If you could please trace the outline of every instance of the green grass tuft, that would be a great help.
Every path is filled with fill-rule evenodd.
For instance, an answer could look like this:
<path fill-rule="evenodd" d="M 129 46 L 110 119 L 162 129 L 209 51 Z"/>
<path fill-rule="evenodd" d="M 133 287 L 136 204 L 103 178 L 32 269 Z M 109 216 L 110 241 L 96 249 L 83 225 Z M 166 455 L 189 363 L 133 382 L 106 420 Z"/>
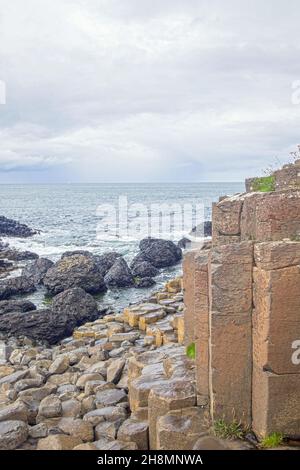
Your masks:
<path fill-rule="evenodd" d="M 261 442 L 261 446 L 262 448 L 267 449 L 275 448 L 281 445 L 282 443 L 284 438 L 283 434 L 275 432 L 264 438 Z"/>
<path fill-rule="evenodd" d="M 254 191 L 263 192 L 271 192 L 275 191 L 275 177 L 273 176 L 265 176 L 267 177 L 255 178 L 252 184 L 252 188 Z"/>
<path fill-rule="evenodd" d="M 45 296 L 42 303 L 47 306 L 51 305 L 53 301 L 53 297 L 48 295 L 45 295 Z"/>
<path fill-rule="evenodd" d="M 196 356 L 196 348 L 195 343 L 191 343 L 191 344 L 187 346 L 186 350 L 186 354 L 189 359 L 191 359 L 195 360 Z"/>
<path fill-rule="evenodd" d="M 222 419 L 220 419 L 214 422 L 214 432 L 217 437 L 224 439 L 243 439 L 245 432 L 243 428 L 241 423 L 235 420 L 230 423 L 226 422 Z"/>

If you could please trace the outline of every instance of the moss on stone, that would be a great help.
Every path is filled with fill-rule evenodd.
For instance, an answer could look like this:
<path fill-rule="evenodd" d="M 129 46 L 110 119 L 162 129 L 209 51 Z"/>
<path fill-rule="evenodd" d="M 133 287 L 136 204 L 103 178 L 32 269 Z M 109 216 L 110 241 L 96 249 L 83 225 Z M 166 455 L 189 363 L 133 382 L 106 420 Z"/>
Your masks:
<path fill-rule="evenodd" d="M 275 176 L 271 175 L 271 176 L 256 178 L 253 180 L 252 185 L 253 191 L 264 192 L 270 192 L 275 191 Z"/>

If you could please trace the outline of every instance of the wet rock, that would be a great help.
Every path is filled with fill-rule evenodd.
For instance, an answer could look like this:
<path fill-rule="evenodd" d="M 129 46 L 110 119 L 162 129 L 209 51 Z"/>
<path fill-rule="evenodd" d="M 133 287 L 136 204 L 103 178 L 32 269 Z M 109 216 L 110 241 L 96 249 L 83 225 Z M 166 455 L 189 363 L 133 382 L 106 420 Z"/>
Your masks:
<path fill-rule="evenodd" d="M 15 449 L 25 442 L 28 436 L 28 426 L 23 421 L 14 420 L 10 421 L 5 421 L 0 423 L 0 450 L 11 450 Z"/>
<path fill-rule="evenodd" d="M 113 265 L 106 275 L 104 279 L 107 286 L 112 287 L 128 287 L 133 286 L 134 282 L 132 274 L 126 262 L 123 258 L 118 258 Z"/>
<path fill-rule="evenodd" d="M 120 428 L 118 432 L 118 440 L 126 442 L 134 442 L 137 446 L 138 450 L 149 450 L 149 426 L 147 421 L 139 421 L 133 418 L 131 418 L 125 421 L 124 421 Z"/>
<path fill-rule="evenodd" d="M 36 285 L 42 284 L 43 282 L 44 277 L 49 269 L 53 267 L 54 263 L 51 261 L 45 258 L 40 258 L 35 261 L 27 266 L 22 270 L 22 276 L 30 278 L 34 283 Z"/>
<path fill-rule="evenodd" d="M 141 278 L 151 278 L 156 276 L 159 274 L 159 270 L 153 266 L 150 262 L 146 261 L 137 261 L 133 263 L 132 263 L 131 267 L 133 276 Z"/>
<path fill-rule="evenodd" d="M 61 434 L 62 435 L 52 435 L 47 437 L 43 439 L 40 439 L 37 446 L 37 450 L 72 450 L 77 446 L 81 444 L 82 444 L 82 440 L 80 438 Z"/>
<path fill-rule="evenodd" d="M 200 238 L 207 237 L 211 237 L 212 235 L 212 222 L 210 221 L 204 221 L 196 227 L 193 228 L 191 232 L 191 235 L 194 237 Z"/>
<path fill-rule="evenodd" d="M 38 233 L 36 230 L 32 229 L 26 225 L 12 219 L 7 218 L 3 216 L 0 216 L 0 236 L 5 236 L 23 238 L 27 238 L 32 236 L 37 233 Z"/>
<path fill-rule="evenodd" d="M 21 251 L 13 249 L 6 249 L 1 254 L 2 258 L 4 255 L 8 260 L 18 262 L 23 261 L 27 261 L 36 260 L 40 257 L 35 253 L 30 251 Z"/>
<path fill-rule="evenodd" d="M 128 400 L 127 395 L 123 390 L 119 389 L 110 389 L 106 390 L 100 391 L 96 393 L 96 407 L 99 408 L 103 408 L 117 405 L 119 403 L 124 402 Z"/>
<path fill-rule="evenodd" d="M 23 276 L 19 276 L 21 277 L 10 278 L 0 283 L 0 300 L 6 300 L 13 296 L 20 295 L 28 294 L 34 292 L 36 288 L 33 281 Z"/>
<path fill-rule="evenodd" d="M 32 311 L 36 309 L 36 307 L 32 302 L 25 300 L 2 300 L 4 301 L 0 301 L 0 315 L 1 315 L 14 312 L 21 312 L 19 313 Z"/>
<path fill-rule="evenodd" d="M 191 244 L 191 240 L 189 238 L 185 237 L 183 237 L 183 238 L 179 240 L 178 245 L 179 248 L 184 249 L 188 248 Z"/>
<path fill-rule="evenodd" d="M 134 260 L 134 265 L 139 261 L 147 261 L 157 268 L 162 268 L 171 266 L 176 264 L 180 261 L 182 257 L 182 253 L 181 249 L 177 246 L 172 241 L 160 239 L 150 238 L 146 238 L 140 242 L 139 249 L 140 247 L 140 252 Z"/>
<path fill-rule="evenodd" d="M 60 400 L 57 396 L 53 395 L 52 395 L 45 397 L 41 402 L 39 408 L 38 419 L 41 420 L 44 418 L 52 418 L 61 416 L 62 412 L 62 404 Z"/>
<path fill-rule="evenodd" d="M 151 287 L 156 284 L 155 280 L 151 278 L 147 277 L 143 278 L 136 278 L 134 279 L 135 287 L 140 288 L 147 288 Z"/>
<path fill-rule="evenodd" d="M 52 304 L 51 309 L 39 310 L 26 313 L 11 313 L 0 316 L 0 331 L 10 335 L 19 336 L 25 336 L 35 340 L 43 340 L 48 342 L 53 345 L 66 336 L 70 336 L 75 327 L 87 321 L 93 320 L 97 318 L 99 314 L 96 301 L 93 298 L 80 288 L 75 288 L 64 292 L 55 297 Z"/>
<path fill-rule="evenodd" d="M 71 288 L 80 287 L 90 294 L 97 294 L 105 291 L 106 289 L 103 278 L 97 265 L 94 259 L 89 256 L 79 255 L 74 255 L 63 258 L 59 261 L 51 268 L 48 271 L 44 278 L 44 284 L 51 295 L 57 295 L 63 291 Z"/>
<path fill-rule="evenodd" d="M 122 359 L 117 359 L 111 363 L 107 369 L 107 381 L 110 382 L 117 384 L 121 377 L 121 375 L 125 365 L 125 361 Z"/>
<path fill-rule="evenodd" d="M 95 256 L 95 259 L 99 269 L 103 277 L 105 277 L 108 272 L 112 267 L 118 259 L 122 257 L 122 255 L 116 252 L 108 252 L 100 256 Z"/>

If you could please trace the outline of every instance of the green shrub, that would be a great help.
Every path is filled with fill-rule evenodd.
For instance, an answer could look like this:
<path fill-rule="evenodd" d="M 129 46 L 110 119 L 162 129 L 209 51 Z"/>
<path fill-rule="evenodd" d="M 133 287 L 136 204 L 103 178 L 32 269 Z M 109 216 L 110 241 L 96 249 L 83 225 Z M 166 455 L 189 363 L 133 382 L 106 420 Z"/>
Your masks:
<path fill-rule="evenodd" d="M 214 432 L 217 437 L 224 439 L 241 439 L 244 437 L 245 431 L 243 428 L 241 423 L 235 420 L 230 423 L 226 422 L 222 419 L 220 419 L 214 422 Z"/>
<path fill-rule="evenodd" d="M 261 442 L 261 447 L 265 449 L 269 449 L 277 447 L 282 444 L 284 436 L 280 433 L 273 433 L 268 436 L 264 438 Z"/>
<path fill-rule="evenodd" d="M 273 176 L 265 176 L 267 177 L 255 178 L 252 184 L 252 188 L 254 191 L 263 192 L 270 192 L 275 191 L 275 177 Z"/>
<path fill-rule="evenodd" d="M 191 344 L 187 346 L 186 350 L 186 354 L 189 359 L 191 359 L 195 360 L 196 356 L 196 348 L 195 343 L 191 343 Z"/>

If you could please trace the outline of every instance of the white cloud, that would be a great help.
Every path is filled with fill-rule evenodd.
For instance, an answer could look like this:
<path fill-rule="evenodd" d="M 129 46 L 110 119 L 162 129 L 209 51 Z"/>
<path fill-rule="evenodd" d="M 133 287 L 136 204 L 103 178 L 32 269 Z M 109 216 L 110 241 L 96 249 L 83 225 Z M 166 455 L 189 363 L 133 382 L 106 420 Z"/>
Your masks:
<path fill-rule="evenodd" d="M 300 78 L 299 52 L 300 36 L 298 24 L 300 6 L 298 1 L 290 0 L 289 9 L 283 0 L 245 1 L 166 0 L 162 1 L 130 0 L 42 0 L 13 0 L 0 0 L 0 79 L 7 83 L 7 104 L 0 109 L 0 181 L 7 181 L 7 171 L 20 171 L 26 181 L 26 170 L 42 170 L 52 180 L 63 173 L 66 180 L 89 181 L 145 181 L 241 179 L 264 169 L 278 154 L 282 159 L 299 140 L 300 107 L 291 104 L 292 82 Z"/>

